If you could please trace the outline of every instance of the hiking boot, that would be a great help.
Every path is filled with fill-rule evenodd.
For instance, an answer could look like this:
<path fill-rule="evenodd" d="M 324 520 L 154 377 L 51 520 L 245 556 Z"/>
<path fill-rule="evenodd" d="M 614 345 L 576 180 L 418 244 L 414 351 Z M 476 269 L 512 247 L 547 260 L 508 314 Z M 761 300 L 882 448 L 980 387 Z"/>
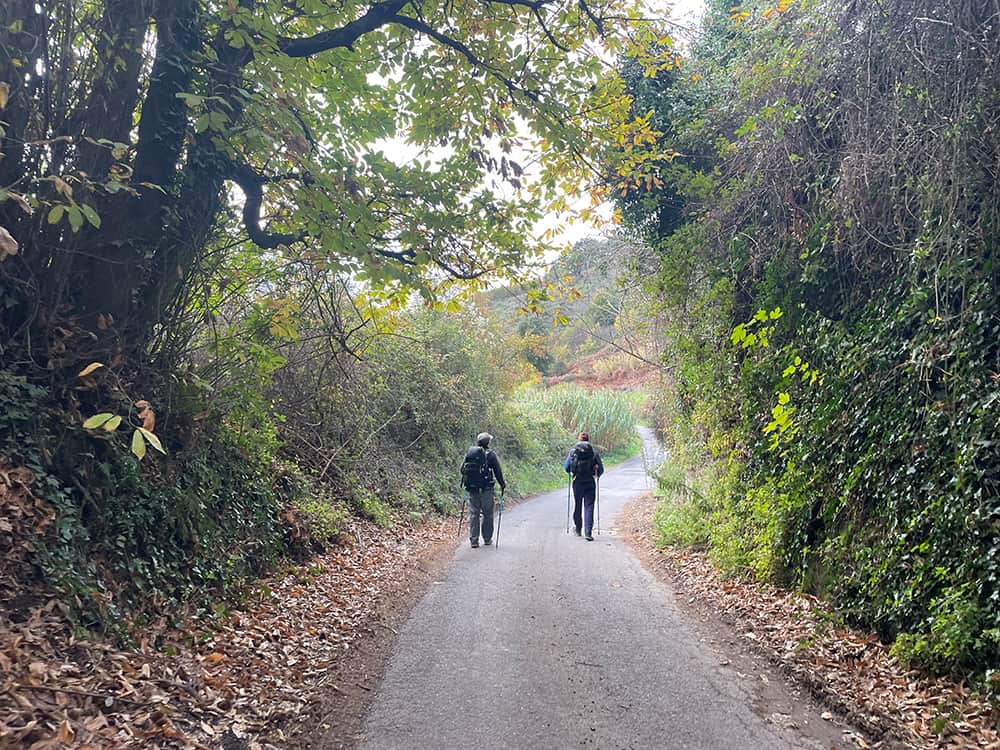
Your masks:
<path fill-rule="evenodd" d="M 478 540 L 475 540 L 471 541 L 471 547 L 473 548 L 477 548 L 479 547 L 479 543 Z"/>
<path fill-rule="evenodd" d="M 594 541 L 594 537 L 593 536 L 588 534 L 588 535 L 584 536 L 587 541 Z"/>
<path fill-rule="evenodd" d="M 483 541 L 484 546 L 491 546 L 492 544 L 492 540 L 490 539 Z"/>

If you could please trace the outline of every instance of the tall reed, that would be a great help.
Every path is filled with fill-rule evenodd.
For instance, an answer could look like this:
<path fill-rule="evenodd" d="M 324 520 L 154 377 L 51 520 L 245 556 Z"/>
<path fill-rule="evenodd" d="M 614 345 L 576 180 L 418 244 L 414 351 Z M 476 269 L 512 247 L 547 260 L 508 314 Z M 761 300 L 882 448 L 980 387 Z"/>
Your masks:
<path fill-rule="evenodd" d="M 633 406 L 634 399 L 630 394 L 614 391 L 597 391 L 591 392 L 575 386 L 565 384 L 544 390 L 534 389 L 522 391 L 518 398 L 519 406 L 536 413 L 547 412 L 569 433 L 588 432 L 593 442 L 607 451 L 614 451 L 633 440 L 636 432 L 636 419 Z"/>

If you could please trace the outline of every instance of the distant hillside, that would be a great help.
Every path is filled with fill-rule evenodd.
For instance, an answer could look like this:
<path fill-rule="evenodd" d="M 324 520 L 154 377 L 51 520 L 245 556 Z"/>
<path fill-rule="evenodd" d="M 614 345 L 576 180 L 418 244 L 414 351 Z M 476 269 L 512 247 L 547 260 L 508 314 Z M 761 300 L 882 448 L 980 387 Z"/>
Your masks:
<path fill-rule="evenodd" d="M 533 284 L 492 290 L 483 297 L 485 306 L 493 318 L 506 321 L 525 339 L 529 360 L 549 382 L 573 381 L 588 387 L 607 387 L 622 383 L 632 385 L 647 382 L 655 376 L 658 357 L 652 336 L 642 320 L 636 320 L 632 314 L 638 293 L 635 270 L 649 261 L 648 252 L 620 239 L 588 238 L 576 243 L 573 248 L 551 265 L 544 277 Z"/>

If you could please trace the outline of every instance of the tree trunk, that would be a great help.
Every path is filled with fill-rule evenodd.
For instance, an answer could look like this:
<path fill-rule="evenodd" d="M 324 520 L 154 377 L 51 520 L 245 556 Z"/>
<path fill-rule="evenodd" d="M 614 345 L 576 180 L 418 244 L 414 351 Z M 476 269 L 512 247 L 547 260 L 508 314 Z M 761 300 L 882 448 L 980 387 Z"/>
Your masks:
<path fill-rule="evenodd" d="M 189 199 L 178 191 L 178 179 L 188 121 L 188 107 L 177 94 L 191 91 L 194 74 L 194 57 L 202 45 L 195 0 L 159 0 L 156 8 L 157 34 L 156 57 L 139 121 L 137 150 L 131 183 L 139 192 L 139 198 L 121 193 L 109 199 L 100 230 L 88 230 L 83 242 L 86 252 L 85 259 L 74 262 L 69 285 L 73 295 L 68 299 L 78 323 L 89 330 L 97 330 L 97 315 L 111 316 L 118 339 L 114 345 L 131 353 L 140 347 L 151 316 L 148 310 L 150 302 L 139 294 L 154 276 L 165 272 L 154 261 L 168 234 L 165 229 L 174 219 L 172 206 Z"/>

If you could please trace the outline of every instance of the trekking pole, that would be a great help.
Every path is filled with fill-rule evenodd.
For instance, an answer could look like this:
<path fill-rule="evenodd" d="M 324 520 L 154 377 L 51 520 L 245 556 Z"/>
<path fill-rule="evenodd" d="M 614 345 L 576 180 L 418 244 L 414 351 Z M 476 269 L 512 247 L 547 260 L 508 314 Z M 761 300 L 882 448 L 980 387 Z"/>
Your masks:
<path fill-rule="evenodd" d="M 600 520 L 599 490 L 600 478 L 598 477 L 596 482 L 595 497 L 596 510 L 598 535 L 601 535 Z"/>
<path fill-rule="evenodd" d="M 567 496 L 567 503 L 566 526 L 566 533 L 569 534 L 570 514 L 570 499 L 572 479 L 572 475 L 568 475 Z"/>
<path fill-rule="evenodd" d="M 463 492 L 463 500 L 462 507 L 459 518 L 458 529 L 458 533 L 460 537 L 461 534 L 462 525 L 465 514 L 465 509 L 468 496 L 468 492 Z"/>
<path fill-rule="evenodd" d="M 499 503 L 499 509 L 497 521 L 496 533 L 495 548 L 499 549 L 500 530 L 501 520 L 502 522 L 503 505 L 504 489 L 501 489 Z"/>

